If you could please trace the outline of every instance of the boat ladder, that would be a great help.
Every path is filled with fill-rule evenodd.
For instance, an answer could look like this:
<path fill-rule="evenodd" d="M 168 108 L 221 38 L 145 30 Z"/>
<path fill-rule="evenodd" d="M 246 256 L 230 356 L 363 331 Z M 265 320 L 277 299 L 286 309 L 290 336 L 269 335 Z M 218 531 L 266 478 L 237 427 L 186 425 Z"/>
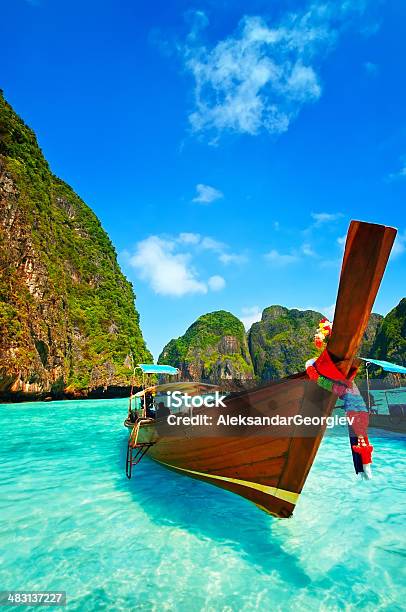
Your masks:
<path fill-rule="evenodd" d="M 139 463 L 151 446 L 152 446 L 156 443 L 152 441 L 148 442 L 140 442 L 138 439 L 141 426 L 147 424 L 154 423 L 154 419 L 140 419 L 134 426 L 129 437 L 127 449 L 126 466 L 126 475 L 129 480 L 132 476 L 132 468 Z"/>

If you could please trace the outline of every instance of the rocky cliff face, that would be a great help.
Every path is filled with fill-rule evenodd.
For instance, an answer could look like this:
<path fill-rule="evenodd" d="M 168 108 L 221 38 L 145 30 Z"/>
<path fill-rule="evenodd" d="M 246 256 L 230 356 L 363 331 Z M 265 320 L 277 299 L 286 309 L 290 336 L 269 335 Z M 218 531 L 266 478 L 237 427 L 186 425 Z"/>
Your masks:
<path fill-rule="evenodd" d="M 306 360 L 318 354 L 314 344 L 314 336 L 319 322 L 323 315 L 315 311 L 300 311 L 296 309 L 290 309 L 275 305 L 267 308 L 263 311 L 261 321 L 253 324 L 248 334 L 248 342 L 256 376 L 263 380 L 277 379 L 304 370 Z"/>
<path fill-rule="evenodd" d="M 249 380 L 253 378 L 253 369 L 246 338 L 244 327 L 241 321 L 229 312 L 223 311 L 216 311 L 202 316 L 188 328 L 184 335 L 177 339 L 173 339 L 166 345 L 158 359 L 158 363 L 170 364 L 180 369 L 184 380 L 195 380 L 215 383 L 226 380 Z"/>
<path fill-rule="evenodd" d="M 139 318 L 134 305 L 134 294 L 131 286 L 119 269 L 114 248 L 95 215 L 68 185 L 53 175 L 38 146 L 35 136 L 0 95 L 0 397 L 7 398 L 19 394 L 38 395 L 87 394 L 91 389 L 127 385 L 130 375 L 128 354 L 132 353 L 136 361 L 151 360 L 139 327 Z"/>
<path fill-rule="evenodd" d="M 250 351 L 256 376 L 264 380 L 273 379 L 292 374 L 302 370 L 307 359 L 318 354 L 314 346 L 314 335 L 322 315 L 314 311 L 307 311 L 289 310 L 280 306 L 272 306 L 264 310 L 261 321 L 254 324 L 248 334 Z M 372 312 L 358 355 L 373 357 L 373 347 L 377 333 L 381 326 L 383 316 Z M 365 368 L 361 367 L 361 376 Z"/>
<path fill-rule="evenodd" d="M 201 316 L 180 338 L 172 340 L 166 345 L 159 358 L 159 363 L 167 363 L 180 368 L 184 379 L 211 382 L 230 380 L 253 381 L 253 376 L 258 382 L 276 379 L 304 370 L 306 360 L 320 353 L 314 346 L 314 334 L 323 315 L 315 311 L 301 311 L 280 306 L 270 306 L 263 311 L 261 321 L 253 324 L 248 333 L 248 346 L 239 320 L 228 312 L 221 311 Z M 401 364 L 406 363 L 406 299 L 403 299 L 397 307 L 384 318 L 380 314 L 372 313 L 358 355 L 393 360 Z M 365 376 L 365 368 L 361 364 L 360 376 Z"/>
<path fill-rule="evenodd" d="M 406 298 L 403 298 L 396 307 L 385 316 L 380 323 L 371 347 L 370 356 L 377 359 L 386 360 L 401 365 L 406 366 Z"/>
<path fill-rule="evenodd" d="M 382 315 L 375 313 L 371 313 L 365 333 L 359 351 L 359 355 L 363 357 L 372 357 L 372 348 L 377 332 L 383 319 Z"/>

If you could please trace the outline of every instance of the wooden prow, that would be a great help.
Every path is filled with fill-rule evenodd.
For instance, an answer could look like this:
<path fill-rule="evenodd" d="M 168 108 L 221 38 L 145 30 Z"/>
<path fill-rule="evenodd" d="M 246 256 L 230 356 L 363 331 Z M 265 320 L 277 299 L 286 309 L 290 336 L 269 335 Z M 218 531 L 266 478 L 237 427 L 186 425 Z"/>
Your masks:
<path fill-rule="evenodd" d="M 380 285 L 396 234 L 396 229 L 389 227 L 364 222 L 352 221 L 348 231 L 340 279 L 331 338 L 328 344 L 328 349 L 333 358 L 338 362 L 337 367 L 347 376 L 364 334 L 378 289 Z"/>
<path fill-rule="evenodd" d="M 348 232 L 343 260 L 331 337 L 328 346 L 328 351 L 336 362 L 336 366 L 346 377 L 352 366 L 365 331 L 377 292 L 380 285 L 397 231 L 393 228 L 364 222 L 352 221 Z M 326 428 L 326 425 L 320 427 L 318 434 L 314 438 L 292 437 L 288 459 L 277 486 L 288 488 L 294 486 L 296 491 L 301 491 L 313 462 Z M 312 414 L 315 406 L 319 406 L 321 415 L 330 416 L 336 402 L 336 396 L 315 385 L 309 385 L 304 394 L 301 409 L 301 414 Z M 303 457 L 303 470 L 298 470 L 297 457 Z"/>

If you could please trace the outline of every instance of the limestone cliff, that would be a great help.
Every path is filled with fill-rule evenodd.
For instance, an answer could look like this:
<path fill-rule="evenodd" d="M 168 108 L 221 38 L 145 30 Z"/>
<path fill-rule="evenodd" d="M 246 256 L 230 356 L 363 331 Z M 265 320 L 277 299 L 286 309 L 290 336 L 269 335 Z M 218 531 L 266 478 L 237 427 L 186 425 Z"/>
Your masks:
<path fill-rule="evenodd" d="M 136 361 L 152 359 L 140 332 L 138 313 L 135 309 L 132 286 L 121 273 L 114 248 L 96 216 L 68 185 L 53 175 L 37 143 L 35 135 L 16 114 L 0 94 L 0 398 L 11 398 L 19 394 L 38 395 L 88 394 L 90 389 L 119 387 L 128 384 L 130 373 L 128 356 L 132 353 Z"/>
<path fill-rule="evenodd" d="M 306 360 L 318 354 L 314 344 L 314 336 L 319 322 L 323 315 L 318 312 L 310 310 L 302 311 L 275 305 L 267 308 L 263 311 L 261 321 L 253 324 L 248 334 L 249 348 L 256 376 L 264 381 L 283 377 L 304 370 Z"/>
<path fill-rule="evenodd" d="M 376 333 L 369 356 L 378 359 L 386 360 L 401 365 L 406 366 L 406 298 L 403 298 L 396 307 L 391 310 L 381 321 Z"/>
<path fill-rule="evenodd" d="M 382 315 L 375 313 L 371 313 L 365 333 L 360 348 L 358 352 L 360 356 L 365 357 L 372 357 L 371 351 L 374 343 L 377 332 L 383 319 Z"/>
<path fill-rule="evenodd" d="M 159 357 L 158 362 L 172 365 L 180 369 L 184 380 L 196 380 L 214 383 L 226 380 L 249 380 L 253 378 L 253 369 L 246 338 L 244 327 L 241 321 L 227 311 L 217 311 L 199 317 L 187 330 L 184 335 L 176 339 L 172 339 L 165 347 Z"/>
<path fill-rule="evenodd" d="M 279 378 L 304 370 L 306 360 L 320 353 L 314 346 L 314 335 L 323 314 L 311 310 L 303 311 L 277 306 L 270 306 L 263 311 L 261 321 L 254 323 L 248 333 L 248 348 L 239 319 L 224 310 L 201 316 L 180 338 L 172 340 L 165 346 L 159 358 L 159 363 L 167 363 L 180 368 L 183 379 L 216 382 L 227 379 L 253 381 L 254 376 L 257 381 L 265 381 Z M 393 359 L 399 363 L 405 363 L 406 355 L 406 330 L 405 323 L 406 299 L 403 299 L 397 307 L 384 318 L 380 314 L 372 313 L 358 355 L 387 359 Z M 360 377 L 365 376 L 365 368 L 361 364 Z"/>

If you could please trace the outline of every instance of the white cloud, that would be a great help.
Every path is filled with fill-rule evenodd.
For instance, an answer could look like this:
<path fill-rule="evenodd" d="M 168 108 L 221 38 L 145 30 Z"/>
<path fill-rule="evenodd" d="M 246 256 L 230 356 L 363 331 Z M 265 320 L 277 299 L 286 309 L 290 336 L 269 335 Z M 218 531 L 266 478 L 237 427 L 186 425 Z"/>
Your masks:
<path fill-rule="evenodd" d="M 337 243 L 340 249 L 341 253 L 345 253 L 344 252 L 346 241 L 347 236 L 345 235 L 341 236 L 340 235 L 337 239 Z M 340 262 L 341 264 L 341 261 Z"/>
<path fill-rule="evenodd" d="M 230 253 L 221 253 L 219 257 L 219 259 L 222 263 L 226 265 L 233 264 L 241 264 L 247 262 L 248 260 L 247 256 L 242 254 Z"/>
<path fill-rule="evenodd" d="M 262 312 L 260 308 L 256 305 L 257 306 L 246 307 L 242 308 L 242 316 L 239 317 L 241 321 L 242 321 L 244 325 L 246 330 L 248 331 L 252 325 L 254 323 L 261 320 Z"/>
<path fill-rule="evenodd" d="M 190 254 L 174 253 L 175 243 L 171 241 L 161 239 L 157 236 L 151 236 L 137 244 L 136 250 L 128 263 L 138 271 L 139 277 L 149 283 L 155 293 L 162 295 L 182 296 L 188 294 L 207 292 L 207 285 L 199 280 L 195 272 L 190 265 Z"/>
<path fill-rule="evenodd" d="M 303 256 L 308 257 L 317 258 L 318 256 L 309 242 L 305 242 L 298 249 L 294 249 L 289 253 L 282 254 L 276 249 L 272 249 L 264 255 L 265 259 L 272 264 L 277 267 L 281 267 L 295 263 L 299 261 Z"/>
<path fill-rule="evenodd" d="M 391 257 L 395 258 L 401 255 L 406 252 L 406 231 L 402 232 L 404 233 L 398 233 L 395 240 L 391 253 Z"/>
<path fill-rule="evenodd" d="M 179 233 L 178 241 L 181 243 L 194 245 L 199 243 L 201 238 L 200 234 L 192 233 L 189 232 Z"/>
<path fill-rule="evenodd" d="M 186 232 L 182 232 L 174 239 L 177 243 L 197 248 L 201 250 L 210 251 L 218 255 L 218 260 L 225 265 L 234 264 L 242 264 L 249 260 L 245 254 L 231 253 L 229 251 L 229 246 L 225 243 L 208 236 L 203 236 L 198 233 Z"/>
<path fill-rule="evenodd" d="M 225 286 L 225 282 L 224 278 L 218 275 L 214 275 L 208 279 L 208 284 L 209 288 L 213 291 L 217 291 L 222 290 Z"/>
<path fill-rule="evenodd" d="M 360 12 L 361 2 L 351 3 L 345 0 L 338 2 L 313 3 L 305 13 L 289 14 L 279 23 L 269 25 L 261 16 L 246 16 L 241 20 L 235 33 L 221 40 L 210 48 L 200 42 L 200 30 L 208 26 L 208 18 L 200 11 L 197 15 L 197 21 L 182 49 L 185 65 L 195 81 L 194 94 L 195 107 L 189 118 L 193 131 L 213 131 L 217 136 L 223 130 L 254 135 L 263 130 L 273 134 L 284 133 L 305 104 L 317 101 L 321 95 L 321 86 L 318 71 L 320 59 L 334 44 L 343 25 L 348 22 L 351 13 Z"/>
<path fill-rule="evenodd" d="M 182 232 L 175 236 L 161 236 L 153 235 L 137 243 L 134 254 L 123 252 L 122 254 L 131 267 L 136 270 L 139 278 L 147 282 L 156 294 L 179 297 L 189 294 L 204 294 L 210 291 L 219 291 L 225 287 L 226 281 L 222 276 L 215 274 L 211 276 L 206 280 L 201 279 L 192 264 L 192 257 L 202 253 L 202 249 L 206 251 L 213 251 L 219 259 L 226 254 L 227 245 L 210 237 L 190 232 Z"/>
<path fill-rule="evenodd" d="M 331 321 L 332 321 L 334 316 L 335 310 L 335 303 L 334 303 L 329 306 L 322 307 L 320 310 L 321 313 L 325 316 Z"/>
<path fill-rule="evenodd" d="M 217 254 L 220 262 L 226 265 L 233 264 L 240 264 L 244 263 L 248 261 L 248 257 L 244 254 L 232 253 L 228 252 L 229 246 L 225 243 L 217 240 L 207 236 L 202 238 L 198 246 L 202 249 L 212 251 Z"/>
<path fill-rule="evenodd" d="M 315 257 L 316 257 L 316 254 L 312 247 L 309 243 L 304 243 L 301 248 L 302 253 L 306 256 Z"/>
<path fill-rule="evenodd" d="M 314 306 L 310 306 L 306 308 L 298 308 L 298 310 L 312 310 L 320 313 L 331 321 L 333 320 L 333 318 L 335 310 L 335 303 L 331 304 L 332 305 L 322 307 Z"/>
<path fill-rule="evenodd" d="M 272 249 L 271 251 L 265 254 L 265 259 L 272 264 L 278 267 L 280 267 L 294 263 L 298 261 L 297 255 L 291 254 L 283 254 L 279 253 L 276 249 Z"/>
<path fill-rule="evenodd" d="M 226 244 L 220 241 L 214 239 L 210 237 L 205 237 L 201 240 L 200 245 L 203 249 L 210 250 L 217 252 L 221 252 L 228 247 L 227 246 Z"/>
<path fill-rule="evenodd" d="M 331 223 L 337 220 L 343 216 L 342 213 L 332 213 L 320 212 L 318 213 L 311 213 L 311 217 L 314 219 L 316 227 L 326 223 Z"/>
<path fill-rule="evenodd" d="M 204 204 L 208 204 L 224 197 L 223 193 L 219 190 L 211 186 L 203 184 L 196 184 L 196 195 L 192 201 L 198 203 Z"/>
<path fill-rule="evenodd" d="M 397 171 L 393 173 L 389 174 L 389 180 L 393 180 L 402 179 L 406 178 L 406 163 L 405 159 L 403 159 L 401 168 Z"/>

